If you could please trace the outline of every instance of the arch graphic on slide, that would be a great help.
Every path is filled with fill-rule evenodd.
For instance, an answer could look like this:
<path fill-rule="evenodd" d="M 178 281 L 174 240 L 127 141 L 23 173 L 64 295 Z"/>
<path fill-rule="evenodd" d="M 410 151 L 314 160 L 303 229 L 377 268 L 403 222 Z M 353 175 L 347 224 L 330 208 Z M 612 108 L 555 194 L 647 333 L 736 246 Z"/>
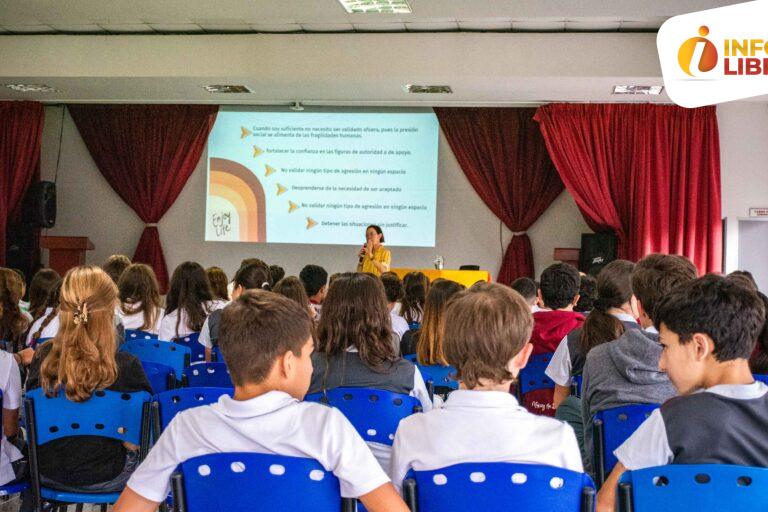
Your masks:
<path fill-rule="evenodd" d="M 239 223 L 239 241 L 258 242 L 266 242 L 266 207 L 265 192 L 258 178 L 250 169 L 239 163 L 228 159 L 216 158 L 209 158 L 209 164 L 210 174 L 209 193 L 230 203 L 237 212 Z"/>

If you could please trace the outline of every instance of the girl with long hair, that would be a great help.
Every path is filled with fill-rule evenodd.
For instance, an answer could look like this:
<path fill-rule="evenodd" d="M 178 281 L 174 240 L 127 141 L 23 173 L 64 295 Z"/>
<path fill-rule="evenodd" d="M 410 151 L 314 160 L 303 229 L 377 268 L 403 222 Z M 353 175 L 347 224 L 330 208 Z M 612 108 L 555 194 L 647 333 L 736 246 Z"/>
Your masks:
<path fill-rule="evenodd" d="M 49 297 L 53 288 L 61 281 L 61 277 L 55 270 L 48 268 L 44 268 L 37 271 L 30 282 L 29 291 L 29 304 L 28 311 L 31 316 L 33 322 L 43 316 L 48 305 Z"/>
<path fill-rule="evenodd" d="M 228 281 L 227 274 L 219 267 L 213 266 L 206 269 L 206 273 L 208 277 L 214 299 L 229 301 Z"/>
<path fill-rule="evenodd" d="M 59 279 L 53 283 L 47 294 L 43 304 L 42 313 L 35 315 L 34 320 L 28 331 L 26 342 L 26 347 L 36 348 L 39 340 L 53 337 L 57 334 L 60 325 L 59 314 L 59 306 L 60 290 L 62 281 Z"/>
<path fill-rule="evenodd" d="M 401 306 L 398 313 L 406 320 L 411 327 L 421 323 L 423 315 L 424 306 L 430 286 L 430 281 L 424 273 L 420 272 L 410 272 L 403 277 L 404 296 L 401 301 Z"/>
<path fill-rule="evenodd" d="M 315 321 L 317 317 L 317 312 L 311 305 L 303 283 L 298 277 L 293 276 L 289 276 L 283 278 L 276 283 L 273 289 L 274 292 L 287 297 L 301 305 L 306 307 L 310 316 Z"/>
<path fill-rule="evenodd" d="M 104 271 L 94 266 L 80 266 L 67 272 L 61 284 L 59 311 L 60 328 L 55 337 L 38 348 L 29 369 L 27 390 L 41 387 L 49 394 L 64 393 L 69 400 L 76 402 L 86 402 L 96 391 L 105 390 L 124 392 L 146 391 L 152 394 L 152 389 L 139 361 L 135 356 L 117 351 L 118 346 L 115 325 L 115 307 L 118 297 L 117 287 Z M 122 489 L 138 461 L 137 447 L 115 440 L 90 436 L 79 436 L 52 441 L 38 447 L 38 464 L 43 484 L 63 490 L 93 490 L 116 492 Z"/>
<path fill-rule="evenodd" d="M 159 333 L 160 321 L 164 313 L 161 303 L 159 288 L 153 269 L 145 264 L 132 264 L 122 273 L 118 282 L 119 298 L 119 304 L 118 314 L 125 329 L 134 329 L 156 334 Z"/>
<path fill-rule="evenodd" d="M 424 310 L 423 320 L 419 329 L 406 333 L 401 344 L 401 353 L 406 354 L 416 353 L 419 364 L 424 365 L 435 365 L 448 366 L 443 349 L 444 312 L 448 301 L 457 293 L 465 289 L 464 285 L 444 279 L 437 279 L 432 284 L 426 298 Z"/>
<path fill-rule="evenodd" d="M 21 349 L 25 333 L 29 325 L 29 321 L 22 311 L 19 305 L 19 301 L 21 300 L 18 274 L 11 269 L 0 267 L 0 340 L 4 341 L 7 346 L 13 348 L 13 353 Z"/>

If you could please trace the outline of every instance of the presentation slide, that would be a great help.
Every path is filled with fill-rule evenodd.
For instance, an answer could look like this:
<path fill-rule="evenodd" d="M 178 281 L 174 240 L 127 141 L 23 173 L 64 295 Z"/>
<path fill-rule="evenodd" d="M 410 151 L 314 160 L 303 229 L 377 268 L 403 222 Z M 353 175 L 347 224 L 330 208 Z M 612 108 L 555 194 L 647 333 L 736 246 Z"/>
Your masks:
<path fill-rule="evenodd" d="M 366 225 L 377 224 L 383 229 L 387 245 L 402 246 L 435 247 L 435 237 L 438 141 L 438 122 L 433 112 L 415 113 L 276 112 L 223 110 L 219 113 L 209 138 L 205 240 L 212 241 L 362 245 Z"/>

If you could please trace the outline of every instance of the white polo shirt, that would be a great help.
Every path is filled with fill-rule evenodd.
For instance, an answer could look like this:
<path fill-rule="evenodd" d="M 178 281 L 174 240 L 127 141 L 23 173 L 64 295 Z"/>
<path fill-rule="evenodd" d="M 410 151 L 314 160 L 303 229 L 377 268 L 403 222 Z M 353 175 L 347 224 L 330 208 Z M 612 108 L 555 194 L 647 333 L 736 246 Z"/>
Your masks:
<path fill-rule="evenodd" d="M 26 340 L 26 346 L 30 347 L 32 344 L 32 337 L 38 330 L 46 318 L 53 312 L 53 308 L 48 307 L 45 312 L 44 315 L 33 323 L 28 332 Z M 55 337 L 58 332 L 60 324 L 58 313 L 46 326 L 42 331 L 39 337 L 42 338 L 50 338 Z"/>
<path fill-rule="evenodd" d="M 567 424 L 552 418 L 532 414 L 518 404 L 514 396 L 507 392 L 495 391 L 474 391 L 461 389 L 451 393 L 442 408 L 411 416 L 401 421 L 395 437 L 389 475 L 394 485 L 399 489 L 408 470 L 431 470 L 466 462 L 511 462 L 550 465 L 581 472 L 583 468 L 579 447 L 573 429 Z"/>
<path fill-rule="evenodd" d="M 185 311 L 177 309 L 169 313 L 164 314 L 160 323 L 158 334 L 158 339 L 168 341 L 179 336 L 185 336 L 194 333 L 188 324 L 187 316 Z M 229 302 L 220 300 L 208 301 L 203 305 L 208 314 L 215 310 L 224 308 Z M 178 336 L 176 331 L 176 323 L 180 313 L 181 315 L 181 320 L 178 327 Z"/>
<path fill-rule="evenodd" d="M 118 315 L 125 329 L 133 329 L 131 330 L 141 329 L 144 323 L 144 312 L 139 312 L 132 314 L 125 314 L 122 309 L 118 306 L 117 311 Z M 164 309 L 160 308 L 156 318 L 155 325 L 150 327 L 149 329 L 142 329 L 146 332 L 155 334 L 159 333 L 160 325 L 162 319 L 164 315 Z M 129 309 L 141 308 L 141 302 L 129 304 Z"/>
<path fill-rule="evenodd" d="M 571 385 L 572 372 L 571 358 L 566 335 L 561 341 L 554 353 L 544 373 L 554 382 L 558 385 L 567 387 Z M 611 313 L 614 317 L 623 322 L 636 322 L 636 320 L 632 315 L 625 313 Z"/>
<path fill-rule="evenodd" d="M 249 452 L 311 458 L 316 460 L 339 479 L 342 497 L 354 498 L 368 493 L 390 481 L 363 440 L 344 416 L 336 409 L 315 403 L 301 402 L 281 391 L 272 391 L 258 397 L 245 401 L 237 401 L 227 395 L 222 396 L 217 403 L 183 411 L 174 418 L 149 453 L 146 459 L 133 474 L 127 484 L 131 489 L 148 500 L 162 503 L 170 489 L 170 477 L 180 463 L 194 457 L 214 453 Z"/>
<path fill-rule="evenodd" d="M 410 328 L 408 324 L 405 319 L 398 314 L 392 309 L 390 313 L 391 324 L 393 333 L 397 336 L 399 342 L 402 338 L 403 334 L 409 330 Z M 399 345 L 397 351 L 399 354 Z"/>
<path fill-rule="evenodd" d="M 20 371 L 14 357 L 8 352 L 0 351 L 0 389 L 3 393 L 2 402 L 2 408 L 9 410 L 18 410 L 21 406 L 21 399 L 22 395 Z M 21 452 L 12 444 L 8 442 L 3 432 L 0 449 L 0 486 L 10 482 L 16 478 L 12 468 L 11 463 L 22 458 Z"/>

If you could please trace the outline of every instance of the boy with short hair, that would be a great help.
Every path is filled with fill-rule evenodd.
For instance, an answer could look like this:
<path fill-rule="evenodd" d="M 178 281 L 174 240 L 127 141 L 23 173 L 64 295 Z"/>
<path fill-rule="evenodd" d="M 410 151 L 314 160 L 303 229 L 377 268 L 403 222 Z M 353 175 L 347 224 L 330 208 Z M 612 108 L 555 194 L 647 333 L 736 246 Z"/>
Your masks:
<path fill-rule="evenodd" d="M 768 468 L 768 387 L 753 378 L 748 361 L 765 318 L 764 304 L 754 291 L 743 286 L 737 280 L 714 275 L 707 275 L 677 288 L 663 299 L 654 311 L 654 323 L 659 330 L 663 352 L 658 366 L 669 376 L 681 396 L 671 399 L 651 414 L 632 436 L 614 452 L 619 461 L 598 495 L 598 511 L 614 511 L 617 482 L 624 471 L 669 464 L 728 464 Z"/>
<path fill-rule="evenodd" d="M 323 405 L 301 401 L 308 389 L 312 372 L 311 354 L 313 350 L 312 325 L 305 309 L 288 298 L 262 290 L 249 290 L 223 310 L 219 344 L 235 386 L 234 397 L 223 395 L 217 403 L 183 411 L 173 419 L 145 460 L 131 477 L 115 508 L 115 512 L 153 512 L 168 494 L 170 477 L 183 460 L 210 453 L 245 452 L 267 453 L 315 459 L 339 479 L 342 497 L 359 497 L 368 510 L 406 512 L 407 508 L 363 440 L 340 411 Z"/>
<path fill-rule="evenodd" d="M 504 285 L 485 283 L 454 295 L 445 312 L 444 346 L 446 359 L 456 370 L 456 376 L 461 382 L 460 389 L 451 393 L 443 407 L 426 413 L 413 415 L 401 421 L 394 440 L 390 471 L 393 484 L 399 489 L 408 470 L 430 470 L 467 462 L 514 462 L 550 465 L 582 472 L 581 456 L 572 427 L 553 419 L 534 415 L 526 411 L 508 391 L 510 385 L 527 362 L 533 348 L 529 341 L 533 321 L 528 304 L 520 295 Z"/>
<path fill-rule="evenodd" d="M 594 347 L 587 355 L 582 374 L 582 418 L 584 429 L 585 466 L 588 472 L 594 471 L 593 450 L 592 419 L 598 411 L 633 404 L 660 404 L 677 394 L 666 373 L 658 368 L 662 351 L 657 331 L 654 326 L 655 310 L 658 303 L 675 288 L 696 278 L 697 271 L 690 259 L 677 255 L 651 254 L 639 261 L 632 272 L 632 290 L 636 300 L 641 329 L 628 329 L 617 340 Z"/>
<path fill-rule="evenodd" d="M 299 278 L 303 283 L 311 305 L 316 314 L 317 319 L 321 313 L 322 303 L 328 291 L 328 275 L 326 270 L 320 266 L 311 264 L 306 266 L 300 271 Z"/>
<path fill-rule="evenodd" d="M 521 277 L 514 280 L 510 287 L 521 295 L 531 307 L 531 312 L 534 313 L 540 310 L 538 306 L 538 284 L 532 279 L 528 277 Z"/>

